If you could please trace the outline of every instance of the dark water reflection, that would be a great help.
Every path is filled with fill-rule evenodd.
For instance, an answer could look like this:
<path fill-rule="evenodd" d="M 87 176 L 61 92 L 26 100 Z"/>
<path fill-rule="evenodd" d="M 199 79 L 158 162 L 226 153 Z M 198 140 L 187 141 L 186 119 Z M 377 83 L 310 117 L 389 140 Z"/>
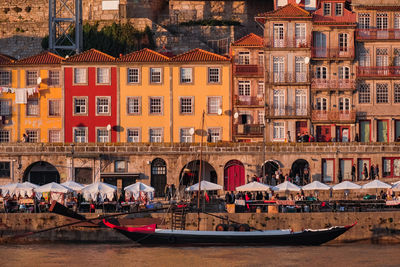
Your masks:
<path fill-rule="evenodd" d="M 97 266 L 205 266 L 305 266 L 399 266 L 400 262 L 399 256 L 400 250 L 400 245 L 341 244 L 327 245 L 316 247 L 219 247 L 197 248 L 152 248 L 140 247 L 130 244 L 54 244 L 42 245 L 6 245 L 0 246 L 0 252 L 1 266 L 84 266 L 88 267 Z"/>

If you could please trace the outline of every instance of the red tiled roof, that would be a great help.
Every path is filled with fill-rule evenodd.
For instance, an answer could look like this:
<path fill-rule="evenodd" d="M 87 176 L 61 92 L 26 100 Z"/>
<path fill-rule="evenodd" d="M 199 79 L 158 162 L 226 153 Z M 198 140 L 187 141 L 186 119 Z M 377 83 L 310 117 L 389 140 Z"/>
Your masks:
<path fill-rule="evenodd" d="M 48 51 L 46 51 L 36 55 L 30 57 L 24 58 L 15 62 L 15 64 L 20 65 L 47 65 L 60 64 L 64 59 L 64 58 Z"/>
<path fill-rule="evenodd" d="M 93 49 L 88 50 L 76 55 L 72 56 L 65 60 L 65 62 L 83 62 L 81 63 L 87 62 L 91 63 L 92 62 L 115 62 L 115 58 L 107 54 L 92 48 Z"/>
<path fill-rule="evenodd" d="M 176 56 L 171 59 L 172 61 L 181 62 L 201 62 L 220 61 L 227 61 L 231 60 L 227 57 L 223 56 L 203 50 L 201 49 L 197 48 L 195 49 L 187 52 Z"/>
<path fill-rule="evenodd" d="M 323 8 L 319 8 L 321 9 L 316 10 L 314 14 L 313 21 L 314 23 L 321 24 L 355 24 L 356 22 L 356 14 L 344 8 L 343 11 L 343 15 L 341 16 L 334 16 L 336 15 L 330 16 L 324 16 L 323 13 Z"/>
<path fill-rule="evenodd" d="M 15 59 L 9 56 L 4 54 L 0 54 L 0 65 L 7 65 L 12 63 L 16 60 Z"/>
<path fill-rule="evenodd" d="M 145 48 L 139 51 L 136 51 L 121 57 L 121 58 L 117 59 L 117 61 L 122 62 L 166 62 L 170 61 L 170 58 L 162 54 L 152 50 Z"/>
<path fill-rule="evenodd" d="M 268 12 L 258 15 L 258 17 L 307 17 L 311 17 L 311 14 L 307 11 L 295 4 L 290 3 L 273 11 Z"/>
<path fill-rule="evenodd" d="M 263 47 L 264 41 L 263 43 L 263 38 L 253 33 L 251 33 L 241 38 L 233 43 L 232 46 L 246 46 L 259 47 Z"/>

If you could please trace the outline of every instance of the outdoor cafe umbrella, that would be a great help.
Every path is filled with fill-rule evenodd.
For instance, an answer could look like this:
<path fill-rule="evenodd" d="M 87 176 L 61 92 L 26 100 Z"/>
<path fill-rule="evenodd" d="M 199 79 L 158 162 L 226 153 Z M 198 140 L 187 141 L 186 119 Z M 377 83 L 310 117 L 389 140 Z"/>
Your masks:
<path fill-rule="evenodd" d="M 236 191 L 266 191 L 270 190 L 270 186 L 254 181 L 244 185 L 236 187 Z"/>
<path fill-rule="evenodd" d="M 140 192 L 145 192 L 149 194 L 150 199 L 153 199 L 153 193 L 155 190 L 154 188 L 145 184 L 140 182 L 137 182 L 124 188 L 126 194 L 126 192 L 128 192 L 132 193 L 136 200 L 139 196 Z"/>
<path fill-rule="evenodd" d="M 201 191 L 206 191 L 221 190 L 223 187 L 217 184 L 206 181 L 202 180 L 204 181 L 201 181 Z M 199 184 L 197 183 L 185 189 L 185 191 L 198 191 L 199 189 Z"/>
<path fill-rule="evenodd" d="M 396 192 L 400 191 L 400 183 L 395 183 L 392 188 L 392 190 Z"/>
<path fill-rule="evenodd" d="M 313 182 L 306 185 L 301 188 L 305 191 L 320 190 L 330 190 L 331 188 L 331 187 L 325 184 L 318 181 L 313 181 Z"/>
<path fill-rule="evenodd" d="M 374 180 L 368 183 L 363 185 L 362 188 L 363 189 L 375 189 L 376 191 L 376 196 L 378 192 L 378 189 L 388 189 L 392 188 L 392 186 L 379 180 Z"/>
<path fill-rule="evenodd" d="M 7 195 L 8 194 L 11 196 L 15 195 L 18 196 L 25 196 L 25 194 L 29 197 L 31 197 L 33 194 L 33 189 L 37 188 L 38 186 L 29 182 L 26 182 L 22 183 L 11 183 L 1 187 L 2 191 L 2 195 L 3 197 Z"/>
<path fill-rule="evenodd" d="M 101 201 L 103 201 L 106 197 L 110 200 L 113 198 L 114 194 L 117 190 L 116 186 L 101 182 L 96 182 L 94 183 L 89 185 L 85 187 L 81 190 L 84 197 L 87 200 L 91 199 L 96 201 L 98 196 Z"/>
<path fill-rule="evenodd" d="M 36 189 L 33 190 L 38 193 L 50 192 L 65 193 L 72 192 L 72 189 L 69 188 L 57 183 L 53 182 L 46 184 L 36 188 Z"/>
<path fill-rule="evenodd" d="M 281 192 L 294 191 L 298 192 L 301 191 L 301 187 L 298 186 L 288 181 L 285 181 L 285 182 L 278 185 L 272 188 L 275 191 Z"/>
<path fill-rule="evenodd" d="M 68 181 L 60 184 L 64 186 L 65 186 L 75 191 L 79 191 L 83 189 L 85 187 L 82 184 L 74 182 L 75 181 Z"/>
<path fill-rule="evenodd" d="M 344 192 L 346 199 L 350 190 L 354 190 L 361 189 L 361 186 L 357 184 L 348 181 L 344 181 L 332 187 L 333 190 L 345 190 L 345 192 Z"/>

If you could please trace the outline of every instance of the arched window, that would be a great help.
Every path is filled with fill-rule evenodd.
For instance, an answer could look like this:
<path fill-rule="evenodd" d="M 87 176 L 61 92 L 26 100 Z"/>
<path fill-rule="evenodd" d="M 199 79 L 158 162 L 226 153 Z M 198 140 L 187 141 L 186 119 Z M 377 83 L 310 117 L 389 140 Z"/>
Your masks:
<path fill-rule="evenodd" d="M 327 99 L 322 97 L 318 97 L 320 98 L 316 98 L 316 102 L 315 109 L 317 110 L 326 111 L 327 109 Z"/>
<path fill-rule="evenodd" d="M 343 80 L 344 79 L 350 79 L 350 68 L 346 66 L 340 66 L 338 70 L 339 75 L 339 79 Z"/>
<path fill-rule="evenodd" d="M 350 98 L 341 97 L 340 99 L 339 97 L 339 110 L 342 111 L 349 111 L 350 109 Z"/>

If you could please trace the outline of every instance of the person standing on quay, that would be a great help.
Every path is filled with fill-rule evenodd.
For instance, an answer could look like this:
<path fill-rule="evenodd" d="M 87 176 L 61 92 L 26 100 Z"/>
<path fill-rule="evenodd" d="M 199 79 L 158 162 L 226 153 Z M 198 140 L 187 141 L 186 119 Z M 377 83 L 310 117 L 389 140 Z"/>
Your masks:
<path fill-rule="evenodd" d="M 364 178 L 364 180 L 367 180 L 368 178 L 368 169 L 366 163 L 364 163 L 363 172 L 362 171 Z"/>
<path fill-rule="evenodd" d="M 379 166 L 380 165 L 376 164 L 375 169 L 375 176 L 378 180 L 379 178 Z"/>
<path fill-rule="evenodd" d="M 356 171 L 356 167 L 354 163 L 352 166 L 351 173 L 353 183 L 355 180 L 356 182 L 356 175 L 355 177 Z"/>
<path fill-rule="evenodd" d="M 370 168 L 370 173 L 369 171 L 370 175 L 370 180 L 374 180 L 375 178 L 375 168 L 373 163 Z"/>

